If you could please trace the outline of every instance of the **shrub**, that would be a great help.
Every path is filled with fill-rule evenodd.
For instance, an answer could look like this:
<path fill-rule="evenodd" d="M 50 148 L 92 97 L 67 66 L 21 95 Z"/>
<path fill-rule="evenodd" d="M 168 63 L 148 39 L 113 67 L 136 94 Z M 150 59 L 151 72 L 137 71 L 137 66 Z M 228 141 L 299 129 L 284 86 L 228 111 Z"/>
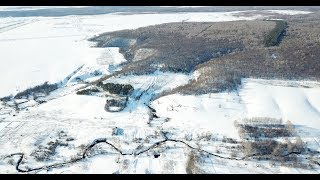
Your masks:
<path fill-rule="evenodd" d="M 264 140 L 262 141 L 248 141 L 242 142 L 243 149 L 245 156 L 250 156 L 254 155 L 255 158 L 259 158 L 259 157 L 267 155 L 271 155 L 274 151 L 274 149 L 278 146 L 278 142 L 273 140 Z"/>
<path fill-rule="evenodd" d="M 202 173 L 202 171 L 198 166 L 197 164 L 199 159 L 199 153 L 198 155 L 196 151 L 195 151 L 193 150 L 189 153 L 187 162 L 186 166 L 186 170 L 187 174 L 198 174 Z"/>
<path fill-rule="evenodd" d="M 116 98 L 107 99 L 106 101 L 105 108 L 106 111 L 111 112 L 117 112 L 121 111 L 126 107 L 128 99 L 128 97 L 118 97 Z"/>
<path fill-rule="evenodd" d="M 282 124 L 282 119 L 279 119 L 267 117 L 253 117 L 251 118 L 247 118 L 242 120 L 243 123 L 251 125 L 277 125 L 275 126 L 280 125 Z"/>
<path fill-rule="evenodd" d="M 125 134 L 124 133 L 124 129 L 116 127 L 114 129 L 113 127 L 112 135 L 116 135 L 117 136 Z"/>
<path fill-rule="evenodd" d="M 247 158 L 251 156 L 256 159 L 260 160 L 264 159 L 265 160 L 271 160 L 284 163 L 287 162 L 296 162 L 299 160 L 296 156 L 296 154 L 304 153 L 305 149 L 303 143 L 299 136 L 294 144 L 289 141 L 282 143 L 274 140 L 266 139 L 258 141 L 246 141 L 242 142 L 243 152 Z"/>
<path fill-rule="evenodd" d="M 10 158 L 12 159 L 9 159 L 7 163 L 11 165 L 14 165 L 15 163 L 14 159 Z"/>
<path fill-rule="evenodd" d="M 270 118 L 266 117 L 266 118 L 263 117 L 259 118 L 255 117 L 255 118 L 246 119 L 242 120 L 242 124 L 236 123 L 239 133 L 240 137 L 243 138 L 252 138 L 257 139 L 262 138 L 266 138 L 287 137 L 291 137 L 295 135 L 293 132 L 294 132 L 293 125 L 284 125 L 280 123 L 282 123 L 282 119 L 278 119 Z"/>
<path fill-rule="evenodd" d="M 232 138 L 228 138 L 225 136 L 223 136 L 222 142 L 226 143 L 230 143 L 234 144 L 238 143 L 237 140 L 236 140 Z"/>
<path fill-rule="evenodd" d="M 238 151 L 233 149 L 231 151 L 230 157 L 232 158 L 236 158 L 238 155 Z"/>
<path fill-rule="evenodd" d="M 291 121 L 287 121 L 287 127 L 288 131 L 293 135 L 297 135 L 296 134 L 295 128 Z"/>
<path fill-rule="evenodd" d="M 50 159 L 50 156 L 54 155 L 56 149 L 59 145 L 58 141 L 50 141 L 47 145 L 46 147 L 42 146 L 40 146 L 29 155 L 33 156 L 37 161 L 46 161 Z"/>
<path fill-rule="evenodd" d="M 252 143 L 248 141 L 244 141 L 242 142 L 241 142 L 243 149 L 242 147 L 243 151 L 243 152 L 246 157 L 252 154 L 253 154 L 254 150 L 252 146 Z"/>
<path fill-rule="evenodd" d="M 92 95 L 92 93 L 96 93 L 101 91 L 100 90 L 96 88 L 91 88 L 93 89 L 87 89 L 81 90 L 76 92 L 77 95 Z"/>
<path fill-rule="evenodd" d="M 270 32 L 265 34 L 264 39 L 264 44 L 266 47 L 278 45 L 280 41 L 280 37 L 284 32 L 287 26 L 287 23 L 285 21 L 279 20 L 275 20 L 276 24 L 275 28 L 270 31 Z"/>
<path fill-rule="evenodd" d="M 132 85 L 128 84 L 122 84 L 108 83 L 104 84 L 100 82 L 100 83 L 97 84 L 97 86 L 102 88 L 104 90 L 109 92 L 113 94 L 124 95 L 128 95 L 132 93 L 134 89 Z"/>
<path fill-rule="evenodd" d="M 295 140 L 295 144 L 294 142 L 292 149 L 291 150 L 291 152 L 298 152 L 300 153 L 305 151 L 305 144 L 299 136 L 297 136 Z"/>
<path fill-rule="evenodd" d="M 275 127 L 270 126 L 258 126 L 242 125 L 241 128 L 243 128 L 248 136 L 254 138 L 267 137 L 265 138 L 283 137 L 287 137 L 291 136 L 291 133 L 286 129 L 284 125 L 279 125 Z"/>
<path fill-rule="evenodd" d="M 12 95 L 8 95 L 10 96 L 7 96 L 0 98 L 0 101 L 7 102 L 11 100 L 12 98 L 13 100 L 13 96 Z"/>
<path fill-rule="evenodd" d="M 47 95 L 51 92 L 57 89 L 58 87 L 58 85 L 56 84 L 48 84 L 48 82 L 43 83 L 45 84 L 40 85 L 30 88 L 18 93 L 14 96 L 14 98 L 19 99 L 28 97 L 29 95 L 36 96 L 36 93 L 42 93 L 46 95 Z"/>

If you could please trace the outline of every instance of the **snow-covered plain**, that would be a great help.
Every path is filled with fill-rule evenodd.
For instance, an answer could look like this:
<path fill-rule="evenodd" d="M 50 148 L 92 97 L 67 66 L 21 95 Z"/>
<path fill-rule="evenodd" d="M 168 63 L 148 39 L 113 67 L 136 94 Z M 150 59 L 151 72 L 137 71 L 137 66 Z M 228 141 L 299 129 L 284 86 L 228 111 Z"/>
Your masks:
<path fill-rule="evenodd" d="M 195 140 L 203 135 L 210 134 L 215 138 L 227 137 L 238 138 L 237 131 L 234 125 L 235 119 L 239 122 L 246 117 L 281 117 L 285 120 L 289 119 L 296 125 L 301 136 L 308 144 L 316 150 L 320 150 L 319 142 L 320 130 L 318 114 L 311 110 L 320 108 L 319 99 L 320 88 L 316 82 L 308 82 L 314 85 L 309 88 L 301 86 L 292 87 L 275 85 L 274 81 L 250 79 L 244 79 L 239 92 L 225 93 L 218 93 L 196 96 L 171 95 L 162 97 L 152 102 L 152 106 L 160 117 L 168 117 L 169 121 L 162 122 L 161 126 L 148 126 L 149 119 L 148 110 L 143 104 L 149 101 L 147 93 L 134 106 L 128 106 L 123 112 L 115 113 L 105 112 L 104 107 L 105 99 L 101 97 L 83 96 L 72 94 L 52 100 L 47 103 L 31 108 L 27 111 L 20 112 L 18 116 L 5 118 L 1 123 L 0 156 L 23 151 L 26 155 L 25 163 L 33 168 L 54 162 L 66 161 L 77 154 L 79 147 L 84 144 L 90 144 L 95 138 L 106 138 L 115 145 L 126 152 L 131 152 L 140 145 L 147 147 L 151 143 L 164 139 L 156 133 L 160 129 L 170 132 L 175 139 L 184 139 L 189 135 Z M 130 156 L 122 156 L 118 154 L 107 145 L 99 146 L 105 153 L 80 161 L 72 165 L 53 169 L 47 173 L 141 173 L 185 173 L 185 165 L 187 161 L 187 155 L 191 151 L 182 144 L 167 143 L 158 150 L 161 154 L 161 158 L 157 159 L 153 157 L 154 150 L 136 157 Z M 272 167 L 267 163 L 255 161 L 235 160 L 228 160 L 211 157 L 206 160 L 209 164 L 203 166 L 209 173 L 317 173 L 318 170 Z M 44 145 L 48 142 L 57 139 L 60 131 L 66 132 L 75 141 L 70 141 L 67 147 L 62 146 L 56 149 L 57 154 L 49 162 L 36 162 L 30 155 L 38 145 Z M 150 88 L 151 79 L 155 75 L 148 77 L 123 77 L 115 78 L 112 82 L 135 82 L 141 89 L 137 88 L 138 94 Z M 200 140 L 204 149 L 212 152 L 221 146 L 215 141 Z M 15 173 L 15 169 L 4 162 L 0 167 L 2 173 Z M 121 136 L 112 136 L 113 127 L 121 127 L 125 133 Z M 172 79 L 160 78 L 164 83 L 163 90 L 170 88 Z M 310 103 L 301 104 L 301 99 L 309 99 Z M 254 166 L 259 163 L 259 167 L 254 171 L 248 166 Z M 196 146 L 192 140 L 188 144 Z M 231 171 L 230 166 L 237 167 Z M 166 169 L 167 165 L 171 167 L 171 170 Z M 283 113 L 275 116 L 275 112 Z M 295 85 L 300 82 L 291 82 Z M 37 173 L 44 173 L 44 170 Z"/>
<path fill-rule="evenodd" d="M 308 14 L 313 12 L 307 11 L 301 11 L 295 10 L 297 11 L 287 10 L 267 10 L 267 12 L 277 13 L 278 14 L 291 15 L 304 14 Z"/>
<path fill-rule="evenodd" d="M 33 10 L 46 9 L 63 8 L 79 8 L 88 7 L 86 6 L 0 6 L 0 11 L 20 11 Z"/>
<path fill-rule="evenodd" d="M 230 157 L 225 148 L 231 144 L 220 142 L 224 136 L 239 139 L 238 133 L 234 123 L 248 117 L 273 117 L 291 121 L 296 127 L 300 136 L 308 143 L 308 147 L 320 152 L 320 95 L 320 83 L 314 82 L 244 79 L 238 91 L 227 93 L 215 93 L 198 96 L 186 96 L 175 94 L 161 97 L 153 101 L 153 97 L 164 91 L 183 85 L 197 76 L 174 73 L 155 72 L 149 75 L 112 77 L 105 82 L 133 84 L 135 90 L 129 98 L 129 104 L 123 111 L 115 113 L 105 111 L 104 107 L 106 99 L 102 97 L 82 95 L 76 95 L 76 89 L 81 86 L 77 78 L 84 80 L 101 76 L 91 74 L 97 71 L 105 75 L 111 73 L 117 65 L 126 61 L 116 48 L 91 48 L 86 39 L 98 33 L 168 22 L 187 21 L 226 21 L 245 19 L 249 20 L 259 17 L 235 17 L 230 13 L 200 13 L 128 15 L 71 16 L 55 18 L 12 18 L 15 22 L 30 23 L 14 28 L 8 28 L 0 33 L 1 61 L 5 65 L 0 68 L 2 77 L 0 81 L 6 83 L 7 87 L 1 87 L 0 95 L 7 95 L 14 92 L 16 87 L 22 89 L 44 81 L 56 82 L 62 80 L 80 66 L 85 65 L 73 74 L 64 87 L 59 88 L 43 99 L 46 103 L 41 104 L 23 99 L 18 102 L 27 109 L 17 112 L 11 107 L 0 103 L 0 173 L 18 173 L 15 166 L 19 160 L 19 154 L 9 157 L 10 154 L 23 153 L 24 155 L 19 167 L 23 169 L 45 167 L 28 173 L 186 173 L 186 166 L 192 146 L 196 149 L 200 148 L 223 157 Z M 319 168 L 307 169 L 273 166 L 267 162 L 252 160 L 233 160 L 207 155 L 198 163 L 202 172 L 211 173 L 320 173 Z M 104 138 L 110 143 L 127 155 L 122 155 L 109 145 L 105 143 L 98 144 L 90 150 L 88 157 L 60 167 L 45 168 L 56 163 L 68 162 L 83 156 L 84 149 L 94 141 Z M 45 149 L 49 154 L 46 160 L 37 161 L 34 153 Z M 169 141 L 155 145 L 166 137 L 181 140 L 189 144 Z M 123 129 L 123 135 L 113 134 L 115 127 Z M 153 147 L 143 153 L 136 155 L 136 153 L 149 147 Z M 51 144 L 59 143 L 50 154 Z M 157 118 L 152 118 L 152 107 L 156 112 Z M 11 23 L 9 19 L 0 19 L 0 22 Z M 167 132 L 166 136 L 160 132 Z"/>
<path fill-rule="evenodd" d="M 316 82 L 282 81 L 268 80 L 244 79 L 242 83 L 243 87 L 237 92 L 209 94 L 198 96 L 169 95 L 156 100 L 152 102 L 153 106 L 157 111 L 160 116 L 167 116 L 174 120 L 165 126 L 175 126 L 181 129 L 185 128 L 196 127 L 208 129 L 213 132 L 221 133 L 229 137 L 238 138 L 237 130 L 233 124 L 235 120 L 240 120 L 244 118 L 261 117 L 281 118 L 284 122 L 289 121 L 298 126 L 304 126 L 308 128 L 313 128 L 320 129 L 320 84 Z M 305 84 L 310 84 L 306 88 Z"/>

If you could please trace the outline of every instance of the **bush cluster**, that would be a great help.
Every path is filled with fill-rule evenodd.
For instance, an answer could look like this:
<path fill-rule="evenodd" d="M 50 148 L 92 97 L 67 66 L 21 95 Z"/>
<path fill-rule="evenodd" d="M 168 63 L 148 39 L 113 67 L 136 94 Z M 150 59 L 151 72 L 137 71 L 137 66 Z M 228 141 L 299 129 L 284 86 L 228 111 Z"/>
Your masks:
<path fill-rule="evenodd" d="M 47 82 L 43 83 L 45 84 L 40 85 L 30 88 L 27 89 L 21 92 L 17 93 L 14 97 L 16 99 L 26 98 L 30 95 L 34 96 L 35 95 L 38 93 L 41 93 L 47 95 L 51 92 L 57 89 L 58 89 L 58 85 L 56 84 L 50 84 Z"/>
<path fill-rule="evenodd" d="M 100 82 L 100 83 L 97 84 L 97 86 L 102 88 L 102 89 L 111 93 L 111 94 L 126 95 L 130 95 L 133 91 L 134 89 L 132 85 L 128 84 L 122 84 L 108 83 L 104 84 Z"/>
<path fill-rule="evenodd" d="M 272 46 L 278 45 L 280 41 L 280 35 L 281 37 L 284 33 L 287 26 L 287 23 L 284 21 L 280 20 L 276 20 L 276 25 L 274 29 L 273 29 L 269 32 L 265 34 L 264 41 L 263 41 L 265 46 L 267 47 Z"/>

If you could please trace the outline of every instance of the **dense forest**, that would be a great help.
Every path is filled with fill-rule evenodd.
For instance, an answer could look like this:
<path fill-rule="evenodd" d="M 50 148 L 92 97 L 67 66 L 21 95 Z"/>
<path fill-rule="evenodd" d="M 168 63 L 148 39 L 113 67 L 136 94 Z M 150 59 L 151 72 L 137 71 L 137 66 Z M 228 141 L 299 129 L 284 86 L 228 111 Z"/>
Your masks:
<path fill-rule="evenodd" d="M 228 90 L 233 90 L 241 84 L 241 78 L 246 77 L 271 79 L 269 78 L 284 79 L 303 79 L 318 80 L 320 76 L 320 68 L 318 60 L 320 49 L 320 35 L 318 32 L 320 25 L 318 21 L 320 14 L 317 12 L 306 15 L 299 15 L 293 16 L 279 15 L 283 20 L 276 20 L 264 19 L 252 21 L 217 22 L 192 22 L 170 23 L 139 28 L 134 30 L 125 30 L 101 34 L 89 40 L 97 42 L 97 47 L 110 47 L 108 46 L 120 47 L 120 51 L 128 61 L 123 64 L 123 69 L 115 74 L 120 75 L 135 74 L 139 75 L 152 73 L 157 70 L 175 72 L 179 72 L 188 74 L 197 71 L 201 75 L 188 84 L 177 88 L 167 93 L 200 94 L 211 92 L 218 92 Z"/>

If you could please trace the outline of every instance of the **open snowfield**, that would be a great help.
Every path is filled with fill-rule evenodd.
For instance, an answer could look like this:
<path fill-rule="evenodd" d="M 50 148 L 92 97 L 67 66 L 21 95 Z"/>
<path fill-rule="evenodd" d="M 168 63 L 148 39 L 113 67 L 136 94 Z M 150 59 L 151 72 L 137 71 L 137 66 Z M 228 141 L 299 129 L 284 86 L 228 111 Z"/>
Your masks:
<path fill-rule="evenodd" d="M 320 129 L 320 83 L 316 82 L 308 82 L 265 80 L 243 79 L 243 86 L 238 92 L 211 94 L 196 96 L 170 95 L 163 97 L 152 102 L 153 107 L 155 108 L 160 116 L 167 116 L 174 120 L 165 125 L 167 126 L 176 127 L 189 129 L 193 127 L 198 127 L 197 130 L 202 128 L 229 136 L 230 137 L 238 138 L 237 132 L 233 124 L 236 119 L 238 121 L 244 118 L 259 117 L 264 117 L 281 118 L 285 121 L 290 121 L 294 124 L 308 128 Z"/>
<path fill-rule="evenodd" d="M 304 14 L 308 14 L 312 12 L 306 11 L 301 11 L 295 10 L 297 11 L 287 10 L 266 10 L 269 12 L 281 14 L 290 15 Z"/>
<path fill-rule="evenodd" d="M 79 8 L 88 7 L 86 6 L 0 6 L 0 11 L 19 11 L 34 10 L 45 9 L 62 8 Z"/>
<path fill-rule="evenodd" d="M 150 14 L 128 15 L 111 14 L 107 15 L 82 16 L 18 18 L 0 18 L 0 70 L 1 80 L 0 97 L 5 96 L 46 81 L 55 82 L 66 80 L 63 86 L 40 99 L 45 103 L 28 99 L 16 99 L 5 103 L 0 101 L 0 173 L 148 173 L 189 173 L 190 159 L 192 153 L 198 152 L 200 159 L 196 165 L 199 173 L 320 173 L 319 165 L 309 168 L 286 167 L 279 165 L 275 166 L 265 161 L 243 159 L 241 153 L 232 158 L 227 148 L 238 148 L 231 142 L 223 142 L 226 136 L 240 142 L 238 130 L 234 124 L 235 121 L 240 122 L 245 118 L 260 117 L 282 118 L 284 123 L 289 120 L 294 124 L 299 135 L 313 151 L 320 151 L 320 83 L 309 81 L 290 81 L 251 79 L 242 79 L 242 85 L 237 91 L 207 94 L 198 96 L 174 94 L 161 97 L 156 100 L 152 99 L 163 92 L 188 83 L 196 74 L 185 74 L 161 72 L 140 76 L 116 76 L 109 78 L 104 82 L 130 84 L 135 88 L 129 98 L 127 107 L 122 112 L 107 112 L 105 108 L 106 98 L 92 95 L 77 95 L 75 91 L 83 86 L 82 81 L 92 81 L 102 76 L 114 72 L 125 60 L 118 47 L 92 48 L 87 39 L 99 33 L 140 27 L 169 22 L 194 21 L 222 21 L 253 20 L 262 16 L 242 17 L 233 16 L 234 12 L 222 13 L 211 13 Z"/>
<path fill-rule="evenodd" d="M 320 85 L 315 82 L 309 82 L 312 86 L 308 88 L 300 86 L 307 83 L 291 82 L 295 87 L 280 86 L 273 81 L 249 79 L 244 79 L 243 86 L 238 93 L 220 93 L 195 96 L 172 95 L 161 97 L 151 103 L 160 118 L 169 118 L 169 120 L 152 126 L 148 125 L 148 110 L 142 103 L 149 101 L 147 92 L 134 107 L 128 106 L 123 112 L 115 113 L 106 112 L 104 108 L 105 98 L 90 96 L 81 96 L 73 94 L 68 95 L 19 113 L 16 117 L 8 117 L 1 122 L 0 155 L 2 157 L 14 153 L 23 152 L 26 158 L 23 167 L 27 166 L 33 168 L 69 160 L 79 152 L 79 147 L 90 143 L 97 138 L 104 138 L 123 151 L 129 153 L 135 150 L 140 146 L 147 147 L 154 143 L 164 139 L 157 132 L 161 129 L 169 132 L 171 138 L 183 140 L 187 136 L 191 136 L 192 140 L 187 142 L 192 146 L 196 147 L 195 139 L 204 134 L 211 134 L 218 139 L 224 136 L 238 138 L 237 130 L 234 125 L 234 120 L 241 122 L 242 118 L 253 116 L 258 117 L 270 116 L 281 117 L 285 120 L 289 119 L 297 125 L 303 138 L 316 150 L 320 150 L 319 142 L 320 130 L 318 114 L 315 110 L 320 108 L 318 97 L 320 93 Z M 185 169 L 181 168 L 186 164 L 187 156 L 190 151 L 184 144 L 168 142 L 155 152 L 161 152 L 161 158 L 153 158 L 154 151 L 149 151 L 138 156 L 122 156 L 109 146 L 104 144 L 94 152 L 104 152 L 61 168 L 54 168 L 47 173 L 142 173 L 185 173 Z M 291 168 L 269 167 L 269 163 L 240 160 L 227 160 L 215 157 L 209 157 L 203 167 L 210 173 L 317 173 L 318 169 L 312 170 Z M 58 146 L 56 153 L 49 162 L 37 162 L 30 156 L 35 148 L 59 138 L 62 131 L 75 140 L 68 142 L 68 146 Z M 199 141 L 203 148 L 210 152 L 219 147 L 218 141 Z M 141 89 L 137 90 L 141 92 L 148 89 L 150 80 L 146 77 L 142 78 L 137 77 L 135 81 Z M 15 169 L 3 161 L 0 169 L 2 173 L 15 173 Z M 124 134 L 119 136 L 112 136 L 112 130 L 115 126 L 124 129 Z M 166 80 L 162 77 L 162 82 L 167 82 L 168 86 L 163 88 L 169 88 L 171 79 Z M 253 170 L 248 166 L 254 166 L 259 163 L 259 168 Z M 133 77 L 128 76 L 126 81 L 130 82 L 134 81 Z M 127 77 L 119 77 L 118 81 L 124 81 Z M 235 166 L 234 170 L 230 170 L 230 166 Z M 47 171 L 32 171 L 42 173 Z M 276 115 L 275 112 L 283 112 Z M 306 102 L 309 98 L 310 104 Z M 225 156 L 224 152 L 220 152 Z"/>

